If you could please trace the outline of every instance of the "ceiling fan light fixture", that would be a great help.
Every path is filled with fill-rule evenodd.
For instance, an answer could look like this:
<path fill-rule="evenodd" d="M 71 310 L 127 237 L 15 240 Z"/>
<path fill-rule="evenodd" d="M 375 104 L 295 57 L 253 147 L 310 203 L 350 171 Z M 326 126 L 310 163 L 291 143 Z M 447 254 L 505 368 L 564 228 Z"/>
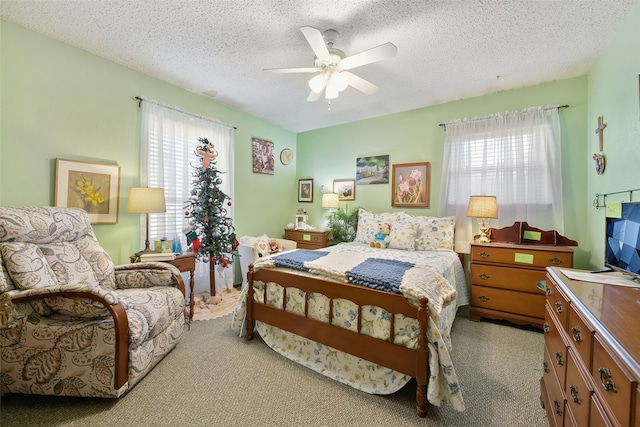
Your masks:
<path fill-rule="evenodd" d="M 311 90 L 316 93 L 321 93 L 325 86 L 327 82 L 326 78 L 324 74 L 319 74 L 310 79 L 310 80 L 308 84 Z"/>
<path fill-rule="evenodd" d="M 342 74 L 338 72 L 335 72 L 331 75 L 330 80 L 331 82 L 333 87 L 339 92 L 343 91 L 344 90 L 348 87 L 349 83 L 349 81 L 347 77 L 346 77 Z"/>
<path fill-rule="evenodd" d="M 338 97 L 339 93 L 332 83 L 330 79 L 327 83 L 325 90 L 325 98 L 328 99 L 334 99 Z"/>

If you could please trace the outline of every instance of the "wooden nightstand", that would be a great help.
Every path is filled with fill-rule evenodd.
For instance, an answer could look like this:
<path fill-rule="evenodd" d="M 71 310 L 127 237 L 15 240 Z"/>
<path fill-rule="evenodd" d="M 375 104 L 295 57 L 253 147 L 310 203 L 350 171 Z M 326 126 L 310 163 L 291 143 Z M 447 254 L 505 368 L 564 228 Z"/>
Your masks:
<path fill-rule="evenodd" d="M 544 286 L 547 266 L 555 266 L 565 268 L 573 268 L 573 249 L 564 246 L 500 243 L 494 242 L 487 244 L 472 242 L 471 247 L 471 298 L 470 319 L 476 321 L 483 317 L 494 319 L 503 319 L 519 324 L 528 324 L 538 327 L 542 327 L 545 315 L 545 295 Z"/>
<path fill-rule="evenodd" d="M 302 249 L 319 249 L 328 246 L 328 238 L 329 230 L 292 230 L 284 229 L 284 239 L 291 240 L 297 242 L 297 248 Z"/>
<path fill-rule="evenodd" d="M 189 289 L 190 289 L 189 304 L 190 309 L 189 316 L 191 321 L 193 318 L 193 311 L 195 303 L 194 300 L 194 279 L 196 260 L 196 254 L 193 252 L 189 252 L 181 255 L 176 255 L 175 260 L 159 261 L 162 262 L 168 263 L 177 267 L 180 272 L 190 272 Z M 141 260 L 135 254 L 130 257 L 131 262 L 138 262 Z"/>

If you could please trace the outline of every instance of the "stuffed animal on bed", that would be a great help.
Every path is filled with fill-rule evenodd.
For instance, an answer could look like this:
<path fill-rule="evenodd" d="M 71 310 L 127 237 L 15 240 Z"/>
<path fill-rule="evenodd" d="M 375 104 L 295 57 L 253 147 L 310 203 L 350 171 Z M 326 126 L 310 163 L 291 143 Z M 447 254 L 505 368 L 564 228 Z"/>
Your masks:
<path fill-rule="evenodd" d="M 378 223 L 378 232 L 374 235 L 374 239 L 370 243 L 370 247 L 381 248 L 387 248 L 389 244 L 390 239 L 389 234 L 390 236 L 390 228 L 391 230 L 390 224 L 386 223 Z"/>

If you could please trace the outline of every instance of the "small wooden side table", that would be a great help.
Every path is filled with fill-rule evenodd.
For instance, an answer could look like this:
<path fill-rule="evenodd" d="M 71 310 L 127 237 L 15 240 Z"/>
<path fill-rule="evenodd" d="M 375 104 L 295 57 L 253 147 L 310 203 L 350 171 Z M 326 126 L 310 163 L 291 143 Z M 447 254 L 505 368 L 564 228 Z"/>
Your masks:
<path fill-rule="evenodd" d="M 297 248 L 302 249 L 319 249 L 328 246 L 328 236 L 329 232 L 326 230 L 315 229 L 305 230 L 294 230 L 284 229 L 284 239 L 291 240 L 297 242 Z"/>
<path fill-rule="evenodd" d="M 190 311 L 189 316 L 191 321 L 193 318 L 193 312 L 195 303 L 194 296 L 194 279 L 196 260 L 196 254 L 193 252 L 189 252 L 181 255 L 176 255 L 176 258 L 173 260 L 159 261 L 162 262 L 168 263 L 178 268 L 180 272 L 189 272 L 190 274 L 189 286 L 190 292 L 189 303 Z M 140 262 L 139 257 L 134 255 L 130 257 L 131 262 Z"/>

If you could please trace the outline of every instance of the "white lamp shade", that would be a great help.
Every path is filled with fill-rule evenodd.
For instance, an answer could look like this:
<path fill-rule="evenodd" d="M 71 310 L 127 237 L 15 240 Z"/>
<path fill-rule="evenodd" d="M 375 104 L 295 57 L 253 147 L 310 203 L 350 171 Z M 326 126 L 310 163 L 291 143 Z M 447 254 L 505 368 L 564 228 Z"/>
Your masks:
<path fill-rule="evenodd" d="M 308 82 L 309 86 L 313 92 L 318 94 L 321 93 L 325 86 L 326 82 L 326 78 L 324 74 L 319 74 L 315 76 Z"/>
<path fill-rule="evenodd" d="M 467 217 L 484 218 L 498 218 L 497 203 L 496 196 L 470 196 L 470 200 L 468 206 Z"/>
<path fill-rule="evenodd" d="M 333 86 L 339 92 L 340 92 L 346 89 L 349 83 L 349 79 L 340 73 L 334 72 L 331 76 L 330 80 Z"/>
<path fill-rule="evenodd" d="M 325 92 L 325 98 L 328 99 L 334 99 L 338 97 L 339 93 L 332 83 L 331 80 L 328 80 L 326 85 Z"/>
<path fill-rule="evenodd" d="M 164 188 L 133 187 L 130 188 L 127 208 L 127 212 L 132 213 L 162 213 L 166 212 L 166 207 L 164 193 Z"/>
<path fill-rule="evenodd" d="M 330 209 L 339 208 L 339 195 L 336 193 L 324 193 L 322 196 L 321 208 Z"/>

